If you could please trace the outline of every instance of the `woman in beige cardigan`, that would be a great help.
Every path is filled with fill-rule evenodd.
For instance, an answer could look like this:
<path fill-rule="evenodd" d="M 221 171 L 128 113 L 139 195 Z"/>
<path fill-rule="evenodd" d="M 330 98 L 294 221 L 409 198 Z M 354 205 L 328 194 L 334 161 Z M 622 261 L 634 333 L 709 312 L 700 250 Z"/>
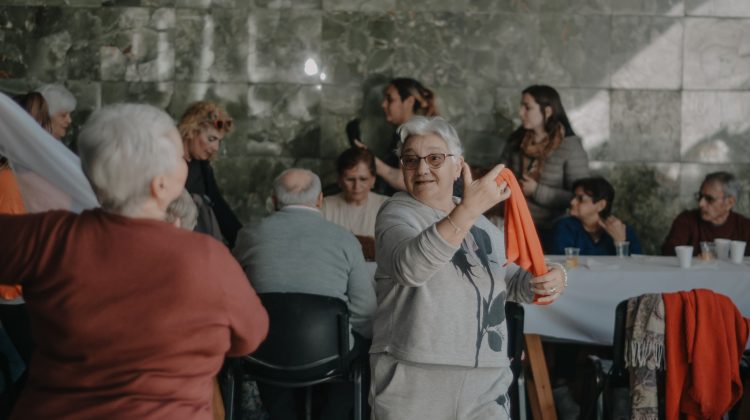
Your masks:
<path fill-rule="evenodd" d="M 571 190 L 574 181 L 589 176 L 588 157 L 582 146 L 581 138 L 574 133 L 561 102 L 559 94 L 554 88 L 544 85 L 532 85 L 523 90 L 519 113 L 522 124 L 510 137 L 501 156 L 501 162 L 513 170 L 518 179 L 546 250 L 554 221 L 564 214 L 573 194 Z"/>

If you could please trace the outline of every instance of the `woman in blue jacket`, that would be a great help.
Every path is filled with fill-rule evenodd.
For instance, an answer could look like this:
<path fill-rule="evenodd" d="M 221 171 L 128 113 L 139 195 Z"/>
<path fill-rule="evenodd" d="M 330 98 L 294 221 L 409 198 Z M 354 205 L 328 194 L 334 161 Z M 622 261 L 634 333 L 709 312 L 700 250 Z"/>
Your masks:
<path fill-rule="evenodd" d="M 581 255 L 616 255 L 616 243 L 628 241 L 630 254 L 637 254 L 642 253 L 641 245 L 632 227 L 625 224 L 611 213 L 612 205 L 615 195 L 612 185 L 602 177 L 591 177 L 577 180 L 573 184 L 574 195 L 570 203 L 569 217 L 563 218 L 554 225 L 552 254 L 563 254 L 566 247 L 579 247 Z"/>

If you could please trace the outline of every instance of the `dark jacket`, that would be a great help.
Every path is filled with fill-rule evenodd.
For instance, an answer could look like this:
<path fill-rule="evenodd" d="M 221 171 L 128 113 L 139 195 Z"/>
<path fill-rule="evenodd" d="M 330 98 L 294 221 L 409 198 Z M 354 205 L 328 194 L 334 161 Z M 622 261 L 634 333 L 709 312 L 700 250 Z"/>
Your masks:
<path fill-rule="evenodd" d="M 229 247 L 233 248 L 236 240 L 237 232 L 242 228 L 242 224 L 222 196 L 215 179 L 213 171 L 209 161 L 203 160 L 192 160 L 188 162 L 188 174 L 185 187 L 190 194 L 198 194 L 203 197 L 205 202 L 209 203 L 213 209 L 214 213 L 219 225 L 221 232 Z M 202 230 L 200 221 L 195 230 L 206 233 Z"/>

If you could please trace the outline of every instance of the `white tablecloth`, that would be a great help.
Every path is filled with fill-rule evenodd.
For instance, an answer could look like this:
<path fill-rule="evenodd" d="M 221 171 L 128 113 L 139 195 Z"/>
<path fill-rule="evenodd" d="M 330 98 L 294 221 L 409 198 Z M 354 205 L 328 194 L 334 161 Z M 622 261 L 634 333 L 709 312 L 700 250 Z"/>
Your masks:
<path fill-rule="evenodd" d="M 672 292 L 697 288 L 705 288 L 729 296 L 745 317 L 750 317 L 750 261 L 746 260 L 745 264 L 737 265 L 723 261 L 702 262 L 694 258 L 692 268 L 681 270 L 676 257 L 635 256 L 626 258 L 610 257 L 591 257 L 581 256 L 580 260 L 581 266 L 568 270 L 569 285 L 564 295 L 550 306 L 525 305 L 524 332 L 594 344 L 611 345 L 614 327 L 614 314 L 617 303 L 630 297 L 646 293 Z M 562 261 L 563 257 L 550 257 L 554 261 Z"/>

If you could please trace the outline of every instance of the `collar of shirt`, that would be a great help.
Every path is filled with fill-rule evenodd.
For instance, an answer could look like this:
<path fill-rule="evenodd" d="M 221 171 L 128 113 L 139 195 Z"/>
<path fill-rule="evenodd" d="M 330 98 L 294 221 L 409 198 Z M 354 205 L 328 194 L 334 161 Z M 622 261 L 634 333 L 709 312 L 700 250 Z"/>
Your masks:
<path fill-rule="evenodd" d="M 302 209 L 319 213 L 321 213 L 319 209 L 315 207 L 313 207 L 302 205 L 286 205 L 288 206 L 284 206 L 281 210 L 290 209 Z"/>

